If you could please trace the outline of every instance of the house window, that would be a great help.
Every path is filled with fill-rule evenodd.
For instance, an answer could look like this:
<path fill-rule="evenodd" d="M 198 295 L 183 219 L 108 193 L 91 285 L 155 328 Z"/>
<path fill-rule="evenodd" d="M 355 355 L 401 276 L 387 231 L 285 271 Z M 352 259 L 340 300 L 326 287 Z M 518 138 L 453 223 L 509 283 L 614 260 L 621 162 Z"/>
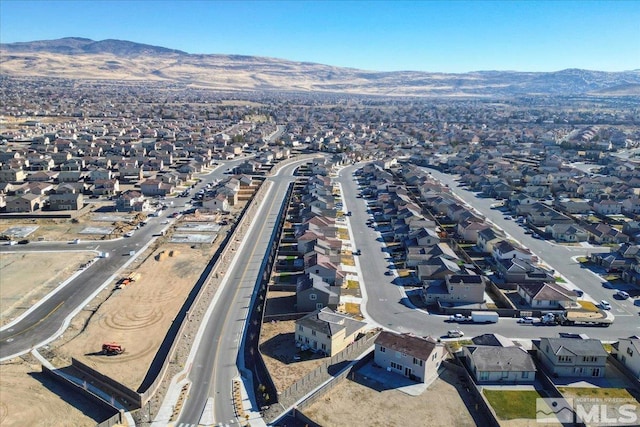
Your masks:
<path fill-rule="evenodd" d="M 310 294 L 309 296 L 310 300 L 315 301 L 313 300 L 317 300 L 317 295 L 315 294 Z"/>
<path fill-rule="evenodd" d="M 583 358 L 583 362 L 594 362 L 598 359 L 594 356 L 584 356 Z"/>
<path fill-rule="evenodd" d="M 568 356 L 558 356 L 558 362 L 564 363 L 565 362 L 572 362 L 572 357 Z"/>
<path fill-rule="evenodd" d="M 489 378 L 489 372 L 487 371 L 481 371 L 480 374 L 480 380 L 488 380 Z"/>
<path fill-rule="evenodd" d="M 384 353 L 386 352 L 386 348 L 381 346 L 380 348 L 380 352 Z"/>
<path fill-rule="evenodd" d="M 322 343 L 324 344 L 321 344 L 321 349 L 324 351 L 326 351 L 326 344 Z"/>
<path fill-rule="evenodd" d="M 626 351 L 628 355 L 632 357 L 633 355 L 633 350 L 629 347 L 628 346 Z"/>
<path fill-rule="evenodd" d="M 323 304 L 321 303 L 317 303 L 316 305 L 316 309 L 321 309 L 323 308 Z"/>
<path fill-rule="evenodd" d="M 298 328 L 299 331 L 303 332 L 304 330 L 303 326 L 301 325 L 299 325 Z"/>
<path fill-rule="evenodd" d="M 403 367 L 403 366 L 394 362 L 390 362 L 392 363 L 390 364 L 393 369 L 398 369 L 396 370 L 402 371 Z"/>
<path fill-rule="evenodd" d="M 531 374 L 527 371 L 523 371 L 522 373 L 521 371 L 521 378 L 525 379 L 528 378 L 529 378 L 529 374 Z"/>
<path fill-rule="evenodd" d="M 314 330 L 312 330 L 312 336 L 316 336 L 316 331 Z"/>
<path fill-rule="evenodd" d="M 504 380 L 504 378 L 508 378 L 509 376 L 509 372 L 507 371 L 503 371 L 501 374 L 501 376 Z"/>

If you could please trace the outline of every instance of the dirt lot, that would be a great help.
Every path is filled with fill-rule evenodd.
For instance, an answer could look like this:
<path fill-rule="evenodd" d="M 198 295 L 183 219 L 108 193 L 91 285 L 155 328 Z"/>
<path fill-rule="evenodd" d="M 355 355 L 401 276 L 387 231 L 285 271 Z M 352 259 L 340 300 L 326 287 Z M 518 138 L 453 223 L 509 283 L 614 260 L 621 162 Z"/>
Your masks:
<path fill-rule="evenodd" d="M 469 394 L 458 382 L 457 375 L 445 369 L 440 378 L 435 380 L 424 393 L 414 397 L 394 389 L 377 391 L 374 384 L 367 384 L 346 379 L 303 412 L 310 418 L 324 426 L 358 426 L 375 427 L 423 425 L 428 426 L 455 426 L 460 427 L 477 425 L 470 412 L 475 410 Z"/>
<path fill-rule="evenodd" d="M 99 409 L 84 398 L 55 382 L 41 373 L 39 365 L 27 363 L 20 359 L 17 363 L 0 365 L 0 425 L 4 427 L 45 426 L 93 426 L 107 418 L 109 414 L 96 413 Z"/>
<path fill-rule="evenodd" d="M 0 269 L 2 273 L 0 280 L 0 323 L 4 325 L 21 314 L 77 271 L 81 265 L 92 259 L 97 255 L 93 252 L 66 252 L 63 256 L 54 256 L 50 253 L 0 253 Z M 25 274 L 26 270 L 30 274 Z"/>
<path fill-rule="evenodd" d="M 264 323 L 261 330 L 260 350 L 263 354 L 266 366 L 278 391 L 284 390 L 301 378 L 307 373 L 319 366 L 322 362 L 322 358 L 310 352 L 303 352 L 299 353 L 294 341 L 295 335 L 295 320 Z M 300 354 L 301 360 L 297 361 L 293 359 L 296 354 Z"/>
<path fill-rule="evenodd" d="M 80 232 L 88 227 L 114 227 L 114 223 L 102 221 L 95 221 L 96 216 L 101 214 L 94 211 L 114 202 L 98 202 L 89 206 L 85 206 L 80 215 L 74 219 L 0 219 L 0 236 L 6 230 L 12 227 L 31 226 L 38 226 L 38 229 L 27 237 L 29 240 L 64 241 L 68 241 L 78 238 L 84 240 L 99 240 L 103 239 L 103 235 L 82 234 Z M 107 212 L 103 213 L 124 219 L 133 219 L 135 215 L 121 212 Z M 122 232 L 128 231 L 131 227 L 122 224 L 128 229 Z"/>
<path fill-rule="evenodd" d="M 53 363 L 57 366 L 65 366 L 74 357 L 133 389 L 139 386 L 168 328 L 214 251 L 213 246 L 205 246 L 201 249 L 193 249 L 186 245 L 176 244 L 166 244 L 153 251 L 135 271 L 140 274 L 140 279 L 123 289 L 115 291 L 92 315 L 85 330 L 80 335 L 73 334 L 73 329 L 82 328 L 83 323 L 74 321 L 65 336 L 77 335 L 60 346 L 53 344 L 57 358 Z M 117 356 L 106 356 L 95 353 L 100 352 L 102 342 L 114 341 L 125 347 L 125 352 Z M 167 254 L 174 250 L 174 256 L 168 256 L 162 260 L 158 260 L 158 256 L 163 250 Z"/>

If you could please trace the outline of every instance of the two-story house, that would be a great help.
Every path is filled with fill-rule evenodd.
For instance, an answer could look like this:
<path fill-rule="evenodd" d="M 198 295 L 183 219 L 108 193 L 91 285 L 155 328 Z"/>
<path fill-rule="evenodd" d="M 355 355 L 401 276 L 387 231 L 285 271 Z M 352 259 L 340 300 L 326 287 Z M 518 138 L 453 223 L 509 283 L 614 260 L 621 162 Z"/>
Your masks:
<path fill-rule="evenodd" d="M 342 315 L 335 312 L 329 308 L 326 307 L 315 311 L 295 321 L 295 341 L 297 346 L 310 349 L 315 352 L 319 351 L 329 356 L 332 356 L 338 353 L 355 341 L 359 334 L 366 328 L 367 324 L 356 320 L 348 316 Z"/>
<path fill-rule="evenodd" d="M 621 338 L 618 342 L 613 345 L 612 353 L 621 363 L 627 367 L 634 377 L 640 380 L 640 337 L 634 335 L 628 338 Z"/>
<path fill-rule="evenodd" d="M 438 369 L 442 361 L 448 354 L 444 344 L 431 337 L 424 338 L 407 334 L 399 334 L 386 331 L 382 331 L 375 340 L 374 361 L 378 366 L 416 381 L 425 383 L 438 376 Z"/>
<path fill-rule="evenodd" d="M 568 338 L 541 338 L 539 341 L 535 340 L 534 345 L 538 359 L 549 369 L 554 376 L 565 377 L 604 377 L 607 358 L 608 354 L 600 341 L 596 339 Z"/>

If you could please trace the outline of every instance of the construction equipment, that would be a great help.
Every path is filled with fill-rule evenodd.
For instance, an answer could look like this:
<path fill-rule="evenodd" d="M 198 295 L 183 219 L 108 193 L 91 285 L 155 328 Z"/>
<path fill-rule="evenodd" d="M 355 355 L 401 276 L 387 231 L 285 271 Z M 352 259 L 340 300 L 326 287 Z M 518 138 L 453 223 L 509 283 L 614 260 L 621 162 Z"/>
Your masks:
<path fill-rule="evenodd" d="M 110 342 L 112 343 L 104 343 L 102 346 L 102 353 L 106 355 L 116 355 L 121 354 L 124 352 L 124 348 L 120 345 L 114 342 Z"/>
<path fill-rule="evenodd" d="M 121 289 L 129 285 L 138 280 L 139 280 L 140 276 L 141 276 L 140 273 L 132 273 L 132 274 L 125 278 L 123 278 L 118 281 L 116 285 L 116 289 Z"/>

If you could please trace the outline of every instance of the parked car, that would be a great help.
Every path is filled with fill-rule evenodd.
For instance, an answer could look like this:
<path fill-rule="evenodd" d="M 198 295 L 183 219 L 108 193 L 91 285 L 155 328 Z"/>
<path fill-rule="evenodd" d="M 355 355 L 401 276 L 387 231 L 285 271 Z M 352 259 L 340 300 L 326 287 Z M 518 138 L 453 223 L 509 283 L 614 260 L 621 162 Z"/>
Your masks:
<path fill-rule="evenodd" d="M 17 244 L 18 242 L 14 240 L 11 240 L 6 244 L 12 246 Z"/>
<path fill-rule="evenodd" d="M 450 330 L 447 332 L 447 336 L 451 338 L 458 338 L 464 336 L 464 333 L 461 331 L 457 329 L 453 329 L 455 330 Z"/>
<path fill-rule="evenodd" d="M 524 234 L 530 235 L 534 233 L 529 229 L 525 229 Z"/>
<path fill-rule="evenodd" d="M 573 291 L 575 292 L 578 297 L 582 297 L 584 294 L 584 293 L 581 289 L 577 288 L 576 287 Z"/>
<path fill-rule="evenodd" d="M 25 245 L 23 244 L 28 244 L 30 241 L 28 239 L 25 239 L 18 241 L 18 244 Z"/>
<path fill-rule="evenodd" d="M 601 300 L 600 303 L 600 307 L 605 310 L 611 310 L 611 306 L 609 302 L 605 300 Z"/>
<path fill-rule="evenodd" d="M 389 276 L 393 275 L 393 272 L 389 270 L 388 270 L 383 273 L 387 276 Z"/>
<path fill-rule="evenodd" d="M 126 233 L 123 235 L 126 237 L 131 237 L 135 234 L 134 233 L 133 231 L 130 231 Z"/>
<path fill-rule="evenodd" d="M 359 249 L 357 249 L 353 254 L 357 256 L 360 256 L 361 254 L 361 250 Z"/>
<path fill-rule="evenodd" d="M 537 319 L 533 317 L 527 316 L 526 317 L 522 317 L 517 321 L 518 323 L 527 324 L 534 324 Z"/>
<path fill-rule="evenodd" d="M 619 290 L 616 295 L 621 298 L 624 299 L 628 299 L 630 296 L 631 295 L 627 292 L 622 290 Z"/>

